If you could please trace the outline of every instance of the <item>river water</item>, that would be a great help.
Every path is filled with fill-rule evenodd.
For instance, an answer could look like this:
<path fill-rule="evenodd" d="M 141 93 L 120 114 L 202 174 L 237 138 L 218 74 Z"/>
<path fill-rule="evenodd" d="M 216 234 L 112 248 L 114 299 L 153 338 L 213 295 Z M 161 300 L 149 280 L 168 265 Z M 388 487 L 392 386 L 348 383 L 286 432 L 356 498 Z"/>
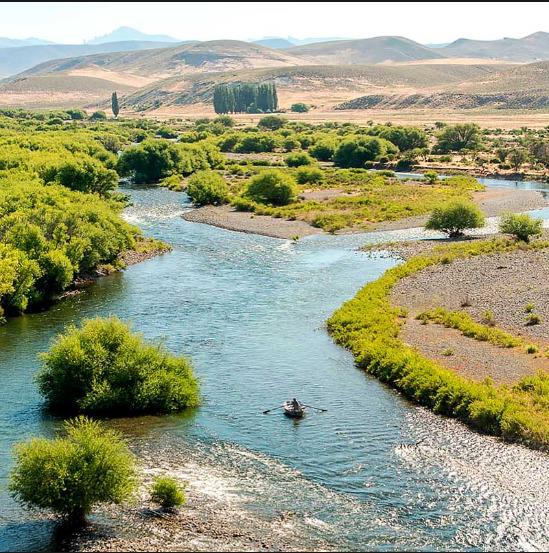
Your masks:
<path fill-rule="evenodd" d="M 196 477 L 240 498 L 243 506 L 256 516 L 269 518 L 282 511 L 294 511 L 301 531 L 338 549 L 415 550 L 544 550 L 548 548 L 549 463 L 546 455 L 473 433 L 461 425 L 414 406 L 376 380 L 356 369 L 350 354 L 333 344 L 323 325 L 331 313 L 362 286 L 398 262 L 388 256 L 360 253 L 356 249 L 367 241 L 417 235 L 417 231 L 348 236 L 314 236 L 294 242 L 238 233 L 184 221 L 179 215 L 189 206 L 185 195 L 151 187 L 129 189 L 135 205 L 127 210 L 127 218 L 148 233 L 173 244 L 174 251 L 99 280 L 81 295 L 65 299 L 47 312 L 12 319 L 0 331 L 0 550 L 34 550 L 51 548 L 52 524 L 26 512 L 11 499 L 6 489 L 13 444 L 30 435 L 52 435 L 60 423 L 45 415 L 32 378 L 38 367 L 37 354 L 47 349 L 53 337 L 67 325 L 89 317 L 115 315 L 129 321 L 148 338 L 162 338 L 172 351 L 192 357 L 205 400 L 200 408 L 176 418 L 134 419 L 124 430 L 132 440 L 174 440 L 195 454 Z M 261 412 L 295 395 L 308 404 L 329 408 L 327 413 L 311 413 L 299 423 L 286 419 L 278 412 L 263 416 Z"/>

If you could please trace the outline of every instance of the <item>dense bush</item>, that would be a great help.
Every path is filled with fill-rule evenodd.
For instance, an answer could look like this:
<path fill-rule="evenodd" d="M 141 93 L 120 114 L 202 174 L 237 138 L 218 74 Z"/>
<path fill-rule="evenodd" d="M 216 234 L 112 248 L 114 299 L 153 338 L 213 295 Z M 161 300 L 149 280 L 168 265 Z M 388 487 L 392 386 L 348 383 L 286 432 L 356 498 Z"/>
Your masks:
<path fill-rule="evenodd" d="M 260 119 L 258 123 L 258 127 L 273 130 L 277 130 L 282 128 L 286 123 L 286 119 L 282 117 L 274 115 L 269 115 Z"/>
<path fill-rule="evenodd" d="M 71 191 L 58 185 L 44 186 L 38 183 L 19 184 L 17 178 L 15 183 L 7 180 L 0 187 L 0 309 L 10 314 L 20 313 L 35 305 L 43 303 L 66 288 L 76 275 L 89 273 L 101 263 L 109 264 L 116 262 L 118 254 L 133 247 L 137 230 L 126 223 L 118 215 L 121 206 L 90 195 Z"/>
<path fill-rule="evenodd" d="M 229 198 L 229 189 L 226 182 L 220 174 L 213 171 L 199 171 L 189 178 L 186 191 L 193 203 L 199 206 L 208 205 L 220 205 L 228 202 Z"/>
<path fill-rule="evenodd" d="M 289 175 L 278 170 L 266 170 L 255 176 L 251 180 L 247 188 L 247 196 L 258 202 L 266 204 L 271 204 L 279 206 L 286 205 L 295 200 L 298 192 L 294 179 Z"/>
<path fill-rule="evenodd" d="M 325 161 L 323 162 L 331 161 L 337 148 L 338 142 L 334 139 L 323 139 L 316 142 L 309 148 L 309 152 L 311 156 L 320 161 Z"/>
<path fill-rule="evenodd" d="M 410 150 L 426 148 L 428 145 L 428 135 L 421 129 L 414 127 L 388 126 L 378 126 L 373 128 L 370 132 L 375 135 L 385 139 L 398 147 L 401 152 Z"/>
<path fill-rule="evenodd" d="M 360 168 L 364 167 L 367 161 L 373 161 L 388 154 L 395 154 L 399 150 L 393 144 L 381 138 L 366 136 L 347 139 L 340 143 L 334 154 L 333 159 L 334 163 L 340 167 L 353 167 Z"/>
<path fill-rule="evenodd" d="M 135 183 L 154 183 L 178 171 L 181 159 L 178 149 L 174 144 L 163 140 L 154 140 L 148 139 L 135 146 L 130 147 L 123 152 L 118 161 L 118 165 L 117 169 L 120 175 L 130 177 Z"/>
<path fill-rule="evenodd" d="M 102 121 L 107 119 L 107 116 L 105 112 L 103 111 L 94 111 L 90 117 L 90 120 L 95 121 Z"/>
<path fill-rule="evenodd" d="M 499 227 L 500 233 L 509 234 L 522 241 L 529 242 L 530 238 L 534 236 L 538 236 L 542 234 L 543 226 L 543 220 L 534 218 L 527 214 L 522 214 L 509 213 L 502 215 Z"/>
<path fill-rule="evenodd" d="M 286 156 L 284 159 L 285 162 L 288 167 L 297 167 L 309 165 L 313 165 L 314 161 L 307 153 L 303 152 L 298 152 Z"/>
<path fill-rule="evenodd" d="M 471 229 L 484 227 L 485 219 L 481 210 L 474 204 L 470 202 L 460 201 L 455 201 L 443 207 L 434 209 L 425 227 L 427 229 L 441 231 L 447 234 L 451 237 L 456 237 L 462 235 L 465 229 Z"/>
<path fill-rule="evenodd" d="M 291 105 L 290 110 L 295 113 L 304 113 L 308 112 L 310 108 L 307 104 L 300 102 Z"/>
<path fill-rule="evenodd" d="M 94 505 L 105 502 L 120 503 L 129 497 L 136 487 L 136 474 L 133 457 L 126 445 L 114 431 L 105 429 L 97 422 L 82 417 L 65 423 L 66 437 L 54 439 L 34 438 L 15 447 L 16 461 L 11 476 L 10 489 L 15 498 L 27 507 L 50 510 L 75 522 L 80 522 L 92 509 Z"/>
<path fill-rule="evenodd" d="M 162 345 L 148 345 L 141 335 L 132 333 L 127 325 L 115 318 L 87 320 L 81 328 L 71 327 L 55 341 L 49 352 L 42 355 L 43 367 L 37 377 L 40 391 L 45 398 L 49 407 L 56 412 L 83 413 L 105 415 L 133 415 L 147 413 L 167 413 L 180 411 L 186 407 L 199 404 L 198 385 L 189 362 L 185 358 L 173 356 Z"/>
<path fill-rule="evenodd" d="M 296 172 L 296 179 L 299 184 L 317 184 L 323 181 L 324 175 L 322 170 L 317 167 L 303 166 L 298 168 Z"/>
<path fill-rule="evenodd" d="M 168 510 L 183 505 L 186 500 L 183 486 L 181 486 L 174 478 L 163 476 L 155 478 L 151 492 L 151 497 L 152 501 L 159 504 L 164 509 Z"/>
<path fill-rule="evenodd" d="M 477 124 L 467 123 L 443 127 L 438 136 L 437 143 L 434 149 L 435 153 L 445 153 L 464 150 L 466 149 L 470 150 L 478 148 L 481 143 L 480 127 Z"/>

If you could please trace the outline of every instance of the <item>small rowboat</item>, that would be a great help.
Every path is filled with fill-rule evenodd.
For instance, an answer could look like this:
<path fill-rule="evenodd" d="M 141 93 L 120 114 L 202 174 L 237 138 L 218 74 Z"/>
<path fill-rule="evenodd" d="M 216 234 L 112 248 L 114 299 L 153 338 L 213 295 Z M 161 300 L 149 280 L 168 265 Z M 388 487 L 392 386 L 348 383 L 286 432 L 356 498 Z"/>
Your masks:
<path fill-rule="evenodd" d="M 291 401 L 285 401 L 282 407 L 285 415 L 291 418 L 301 418 L 305 415 L 305 410 L 304 405 L 300 402 L 295 399 Z"/>

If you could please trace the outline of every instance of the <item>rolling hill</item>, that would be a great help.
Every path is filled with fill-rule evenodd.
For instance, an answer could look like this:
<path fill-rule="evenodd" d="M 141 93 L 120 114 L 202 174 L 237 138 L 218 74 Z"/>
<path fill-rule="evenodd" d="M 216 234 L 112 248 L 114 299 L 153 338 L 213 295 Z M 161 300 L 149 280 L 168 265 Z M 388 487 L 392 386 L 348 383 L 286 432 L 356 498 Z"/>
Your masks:
<path fill-rule="evenodd" d="M 485 41 L 465 39 L 459 39 L 452 43 L 438 50 L 446 57 L 453 57 L 464 58 L 470 57 L 495 59 L 518 62 L 529 62 L 549 59 L 549 33 L 543 32 L 538 32 L 520 39 L 506 38 L 498 40 L 489 41 Z"/>
<path fill-rule="evenodd" d="M 25 39 L 15 39 L 4 37 L 0 37 L 0 48 L 13 48 L 27 46 L 31 46 L 52 44 L 53 43 L 42 39 L 32 37 Z"/>
<path fill-rule="evenodd" d="M 41 75 L 93 67 L 97 67 L 107 70 L 160 79 L 174 75 L 248 69 L 263 67 L 273 67 L 303 65 L 305 61 L 284 51 L 275 50 L 247 42 L 226 40 L 202 42 L 179 45 L 174 47 L 143 51 L 121 52 L 76 57 L 40 64 L 25 72 L 20 76 Z"/>
<path fill-rule="evenodd" d="M 323 65 L 345 65 L 352 64 L 356 65 L 373 64 L 388 62 L 405 62 L 429 59 L 437 59 L 445 57 L 439 51 L 431 49 L 404 37 L 386 36 L 366 39 L 337 41 L 312 44 L 290 48 L 287 52 L 294 55 L 308 58 L 311 62 Z"/>
<path fill-rule="evenodd" d="M 2 48 L 0 48 L 0 76 L 6 77 L 17 74 L 48 61 L 76 57 L 82 57 L 88 55 L 127 51 L 136 51 L 164 47 L 167 43 L 146 41 L 131 41 L 129 42 L 119 42 L 91 45 L 86 44 L 76 45 L 65 45 L 55 44 Z"/>

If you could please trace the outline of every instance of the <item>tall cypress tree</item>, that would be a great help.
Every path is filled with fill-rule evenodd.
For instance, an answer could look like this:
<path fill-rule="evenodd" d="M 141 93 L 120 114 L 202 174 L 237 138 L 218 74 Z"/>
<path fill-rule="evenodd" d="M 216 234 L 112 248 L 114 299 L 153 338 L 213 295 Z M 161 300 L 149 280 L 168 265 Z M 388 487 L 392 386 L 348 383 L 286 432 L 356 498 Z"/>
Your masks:
<path fill-rule="evenodd" d="M 119 104 L 117 96 L 117 92 L 116 91 L 112 93 L 111 102 L 111 106 L 112 112 L 115 118 L 117 118 L 120 110 L 119 108 Z"/>

